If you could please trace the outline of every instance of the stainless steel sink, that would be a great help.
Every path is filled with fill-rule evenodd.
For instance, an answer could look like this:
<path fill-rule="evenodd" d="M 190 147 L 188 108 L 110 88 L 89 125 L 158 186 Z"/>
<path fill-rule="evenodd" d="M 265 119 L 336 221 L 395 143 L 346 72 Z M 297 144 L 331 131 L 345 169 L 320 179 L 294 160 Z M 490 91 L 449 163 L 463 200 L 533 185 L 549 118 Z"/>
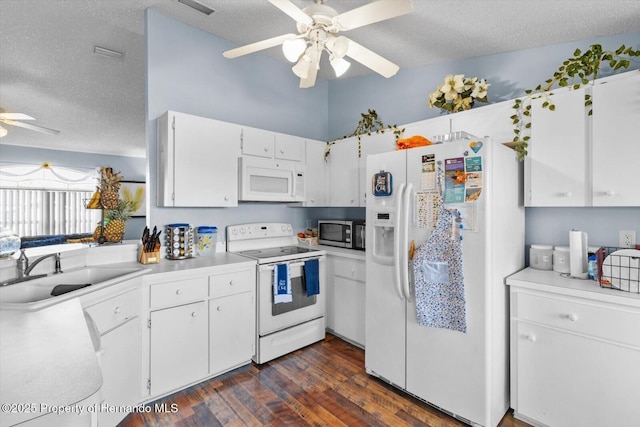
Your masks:
<path fill-rule="evenodd" d="M 84 291 L 83 293 L 89 292 L 91 287 L 101 286 L 119 282 L 142 274 L 145 268 L 127 267 L 120 267 L 94 266 L 57 274 L 51 274 L 44 277 L 0 287 L 0 308 L 27 308 L 27 304 L 66 297 Z M 51 296 L 52 290 L 59 285 L 84 285 L 89 284 L 89 286 L 58 296 Z M 42 304 L 37 304 L 34 308 L 39 308 Z"/>

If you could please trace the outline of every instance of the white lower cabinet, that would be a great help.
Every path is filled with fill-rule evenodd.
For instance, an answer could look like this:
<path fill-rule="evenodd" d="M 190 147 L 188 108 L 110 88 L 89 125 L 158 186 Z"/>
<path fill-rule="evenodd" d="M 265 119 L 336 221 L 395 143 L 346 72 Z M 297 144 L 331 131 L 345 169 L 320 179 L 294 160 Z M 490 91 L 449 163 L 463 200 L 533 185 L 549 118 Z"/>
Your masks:
<path fill-rule="evenodd" d="M 128 414 L 124 411 L 111 409 L 119 407 L 129 407 L 137 404 L 141 398 L 138 389 L 140 378 L 141 337 L 140 322 L 140 294 L 138 289 L 141 279 L 133 279 L 103 291 L 98 291 L 84 297 L 82 302 L 86 312 L 90 316 L 100 335 L 100 347 L 97 352 L 103 378 L 103 382 L 99 395 L 98 426 L 115 426 Z"/>
<path fill-rule="evenodd" d="M 640 300 L 631 298 L 619 298 L 621 292 L 609 291 L 623 303 L 602 302 L 602 294 L 581 290 L 574 292 L 561 288 L 562 294 L 534 290 L 536 284 L 527 284 L 528 289 L 511 285 L 511 404 L 516 417 L 537 425 L 565 427 L 585 427 L 637 425 L 640 418 L 640 407 L 635 400 L 640 392 Z M 594 281 L 587 285 L 598 288 Z"/>
<path fill-rule="evenodd" d="M 365 279 L 365 261 L 350 257 L 346 257 L 331 253 L 328 257 L 329 265 L 328 274 L 327 328 L 336 335 L 364 348 L 365 346 L 365 294 L 366 290 Z"/>
<path fill-rule="evenodd" d="M 145 329 L 143 365 L 142 369 L 146 374 L 143 379 L 144 401 L 162 396 L 203 380 L 249 363 L 254 355 L 255 337 L 255 286 L 256 281 L 255 264 L 250 262 L 237 265 L 224 265 L 146 276 L 142 305 L 146 308 L 147 324 Z"/>
<path fill-rule="evenodd" d="M 235 367 L 240 363 L 247 363 L 252 357 L 254 352 L 255 323 L 254 318 L 255 306 L 251 292 L 247 292 L 210 300 L 210 346 L 211 374 L 221 373 Z"/>
<path fill-rule="evenodd" d="M 207 304 L 203 301 L 180 306 L 150 312 L 150 394 L 155 395 L 175 389 L 207 376 L 208 372 L 208 327 Z"/>

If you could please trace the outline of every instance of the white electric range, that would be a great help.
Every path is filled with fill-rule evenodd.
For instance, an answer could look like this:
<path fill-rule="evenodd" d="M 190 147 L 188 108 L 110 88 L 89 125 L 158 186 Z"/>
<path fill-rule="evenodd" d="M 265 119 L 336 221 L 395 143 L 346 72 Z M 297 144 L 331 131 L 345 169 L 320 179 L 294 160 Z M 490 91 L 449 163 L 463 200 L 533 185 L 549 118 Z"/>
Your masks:
<path fill-rule="evenodd" d="M 325 251 L 297 245 L 298 241 L 291 225 L 284 223 L 250 223 L 230 226 L 226 227 L 227 251 L 256 260 L 257 295 L 257 325 L 255 362 L 259 364 L 263 363 L 315 342 L 322 340 L 325 336 L 326 276 L 325 268 Z M 288 264 L 291 284 L 291 302 L 275 302 L 274 293 L 274 272 L 278 264 Z M 304 278 L 305 261 L 318 259 L 319 269 L 319 294 L 307 296 Z"/>

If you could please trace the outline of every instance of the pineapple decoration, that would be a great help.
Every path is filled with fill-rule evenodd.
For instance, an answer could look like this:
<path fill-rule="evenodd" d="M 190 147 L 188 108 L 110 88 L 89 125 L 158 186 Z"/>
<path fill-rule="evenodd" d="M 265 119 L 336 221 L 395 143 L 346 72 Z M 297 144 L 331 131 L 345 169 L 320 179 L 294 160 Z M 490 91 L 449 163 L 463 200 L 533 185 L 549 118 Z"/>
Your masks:
<path fill-rule="evenodd" d="M 130 218 L 135 209 L 135 203 L 130 200 L 124 200 L 120 199 L 117 203 L 117 207 L 114 209 L 107 209 L 107 216 L 105 219 L 104 236 L 108 242 L 120 242 L 124 236 L 126 220 Z"/>
<path fill-rule="evenodd" d="M 100 190 L 100 200 L 103 208 L 108 209 L 118 209 L 120 183 L 121 179 L 120 172 L 113 172 L 112 168 L 108 167 L 101 167 Z"/>

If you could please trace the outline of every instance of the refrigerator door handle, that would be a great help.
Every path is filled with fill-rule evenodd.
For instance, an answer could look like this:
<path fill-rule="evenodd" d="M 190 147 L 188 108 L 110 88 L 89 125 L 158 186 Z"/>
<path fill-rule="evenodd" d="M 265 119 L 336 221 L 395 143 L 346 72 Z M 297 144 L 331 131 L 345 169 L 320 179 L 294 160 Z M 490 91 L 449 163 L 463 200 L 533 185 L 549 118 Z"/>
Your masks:
<path fill-rule="evenodd" d="M 409 280 L 409 258 L 408 254 L 409 248 L 409 230 L 411 207 L 411 196 L 413 189 L 413 183 L 408 183 L 404 192 L 403 197 L 402 220 L 402 248 L 401 253 L 402 257 L 401 261 L 402 275 L 403 290 L 406 300 L 410 302 L 412 301 L 412 297 Z"/>
<path fill-rule="evenodd" d="M 405 299 L 402 288 L 402 272 L 401 268 L 403 259 L 402 254 L 404 250 L 402 235 L 403 234 L 402 230 L 403 218 L 402 212 L 404 192 L 406 185 L 406 183 L 400 184 L 396 198 L 395 214 L 396 218 L 394 233 L 394 284 L 399 298 L 403 300 Z"/>

